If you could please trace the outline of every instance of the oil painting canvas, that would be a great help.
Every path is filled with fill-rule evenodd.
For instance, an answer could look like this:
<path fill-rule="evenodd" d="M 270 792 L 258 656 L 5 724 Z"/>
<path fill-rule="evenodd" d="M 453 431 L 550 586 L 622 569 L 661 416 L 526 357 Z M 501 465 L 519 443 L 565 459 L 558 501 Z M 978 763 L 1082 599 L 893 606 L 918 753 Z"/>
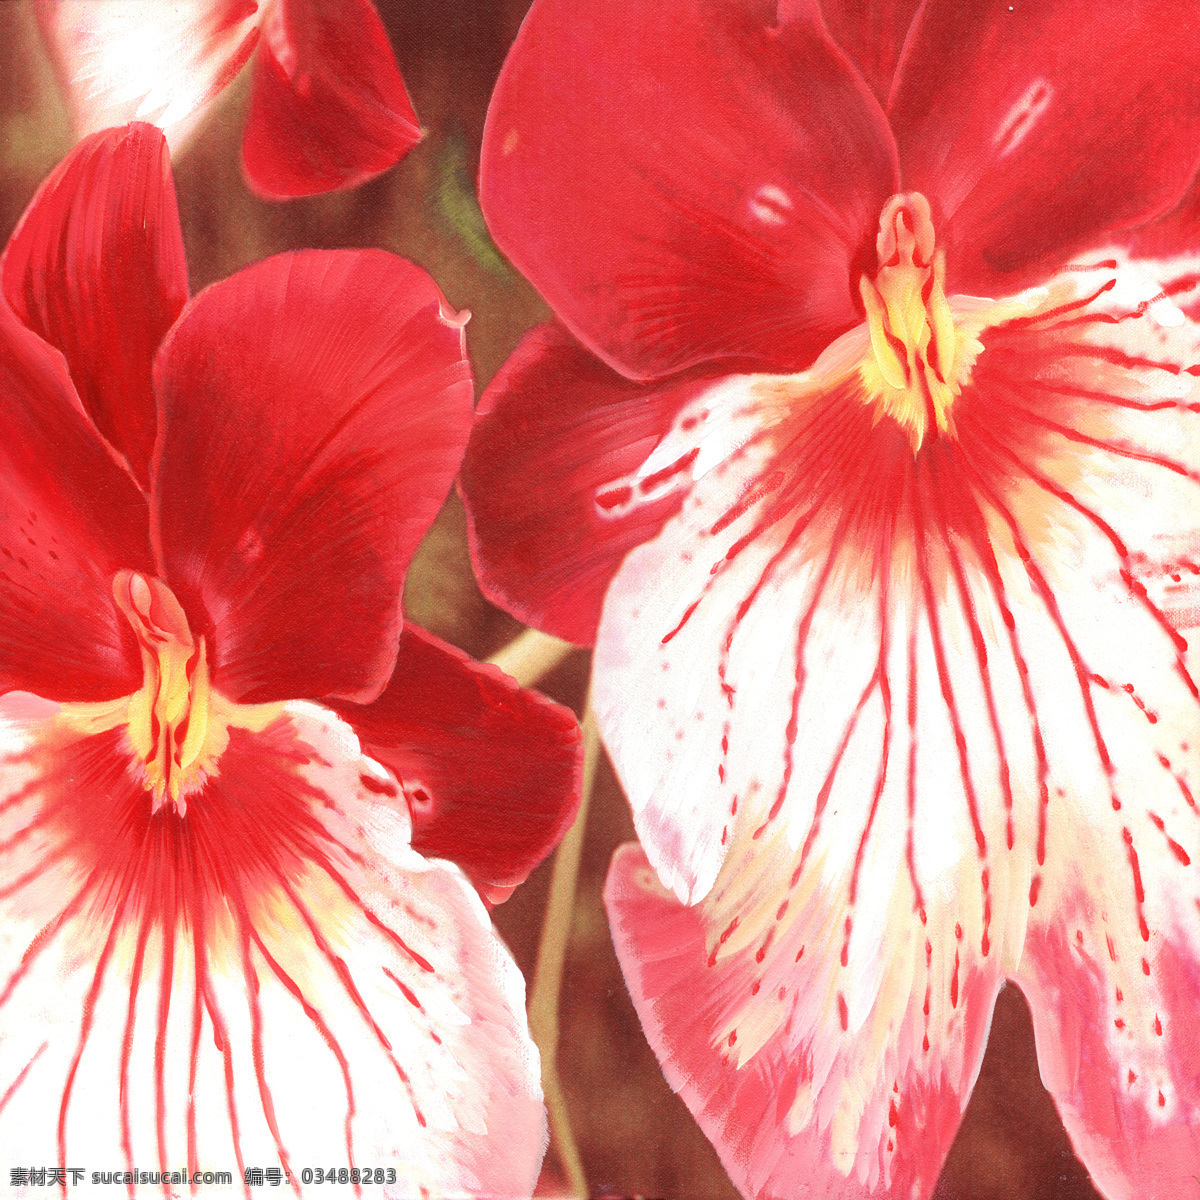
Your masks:
<path fill-rule="evenodd" d="M 162 1197 L 381 1195 L 406 1200 L 640 1197 L 687 1200 L 1167 1200 L 1200 1194 L 1200 442 L 1200 25 L 1188 0 L 5 0 L 0 23 L 0 1194 Z"/>

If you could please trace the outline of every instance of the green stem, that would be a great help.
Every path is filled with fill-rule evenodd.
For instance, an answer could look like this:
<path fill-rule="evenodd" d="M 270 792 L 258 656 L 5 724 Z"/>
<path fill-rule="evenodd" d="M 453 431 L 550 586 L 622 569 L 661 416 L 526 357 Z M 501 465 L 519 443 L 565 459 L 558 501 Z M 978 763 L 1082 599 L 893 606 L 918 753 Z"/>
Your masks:
<path fill-rule="evenodd" d="M 600 743 L 596 720 L 589 701 L 583 716 L 584 765 L 580 805 L 575 821 L 556 851 L 545 915 L 529 999 L 530 1029 L 541 1053 L 542 1079 L 549 1117 L 552 1143 L 574 1196 L 586 1199 L 589 1190 L 569 1120 L 566 1102 L 558 1076 L 556 1058 L 559 1030 L 558 1005 L 571 926 L 588 810 L 600 752 Z"/>

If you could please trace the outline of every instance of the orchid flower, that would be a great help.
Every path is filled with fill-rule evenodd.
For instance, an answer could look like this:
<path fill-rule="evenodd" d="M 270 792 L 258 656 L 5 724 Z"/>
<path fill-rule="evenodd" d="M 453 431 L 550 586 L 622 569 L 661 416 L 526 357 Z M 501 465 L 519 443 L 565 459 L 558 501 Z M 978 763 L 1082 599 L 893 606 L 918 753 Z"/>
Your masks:
<path fill-rule="evenodd" d="M 253 82 L 242 149 L 245 175 L 254 192 L 269 199 L 286 199 L 357 186 L 391 167 L 414 146 L 422 135 L 383 25 L 370 0 L 174 0 L 169 4 L 137 0 L 37 0 L 36 12 L 79 136 L 134 120 L 149 121 L 163 128 L 175 149 L 194 127 L 204 109 L 253 57 Z"/>
<path fill-rule="evenodd" d="M 468 434 L 473 396 L 462 325 L 423 270 L 382 251 L 297 252 L 264 260 L 188 299 L 187 273 L 166 143 L 154 127 L 139 124 L 87 137 L 40 188 L 0 262 L 0 1145 L 29 1165 L 178 1171 L 284 1168 L 299 1193 L 305 1167 L 369 1169 L 381 1195 L 528 1196 L 546 1143 L 537 1056 L 525 1020 L 523 982 L 471 882 L 492 896 L 517 885 L 569 825 L 579 791 L 579 733 L 572 716 L 401 620 L 401 588 L 408 561 L 451 484 Z"/>
<path fill-rule="evenodd" d="M 547 298 L 561 322 L 530 333 L 486 393 L 461 477 L 484 590 L 526 622 L 594 647 L 593 702 L 642 843 L 617 853 L 605 893 L 618 955 L 650 1043 L 743 1194 L 758 1197 L 929 1197 L 976 1077 L 999 988 L 1014 979 L 1031 1005 L 1042 1076 L 1095 1183 L 1108 1197 L 1181 1197 L 1200 1172 L 1200 886 L 1200 703 L 1184 631 L 1200 612 L 1200 331 L 1172 301 L 1195 265 L 1169 256 L 1132 268 L 1119 247 L 1183 196 L 1200 158 L 1200 26 L 1180 0 L 903 3 L 536 0 L 508 58 L 489 113 L 481 170 L 481 202 L 498 245 Z"/>

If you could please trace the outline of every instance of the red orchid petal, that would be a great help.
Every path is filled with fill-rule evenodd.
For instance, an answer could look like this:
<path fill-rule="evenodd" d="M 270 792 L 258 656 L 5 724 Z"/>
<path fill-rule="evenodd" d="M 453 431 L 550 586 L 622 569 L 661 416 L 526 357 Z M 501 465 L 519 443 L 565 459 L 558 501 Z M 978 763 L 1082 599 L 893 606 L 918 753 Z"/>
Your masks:
<path fill-rule="evenodd" d="M 819 5 L 827 30 L 854 62 L 881 104 L 887 105 L 895 72 L 908 32 L 922 0 L 820 0 Z M 786 20 L 788 7 L 805 7 L 813 0 L 783 0 L 780 6 L 780 20 Z"/>
<path fill-rule="evenodd" d="M 199 117 L 199 110 L 233 79 L 254 50 L 264 6 L 254 0 L 175 0 L 171 3 L 129 3 L 125 0 L 38 0 L 35 9 L 80 136 L 135 120 L 147 120 L 165 130 L 172 146 L 177 146 Z"/>
<path fill-rule="evenodd" d="M 401 623 L 400 590 L 408 562 L 451 485 L 469 432 L 473 388 L 463 346 L 462 321 L 450 314 L 434 282 L 416 266 L 378 250 L 280 254 L 203 291 L 186 310 L 159 353 L 155 374 L 163 429 L 153 483 L 163 570 L 197 631 L 210 638 L 214 685 L 231 698 L 257 700 L 327 695 L 367 702 L 380 693 L 391 675 Z"/>
<path fill-rule="evenodd" d="M 391 51 L 387 34 L 370 0 L 340 0 L 336 6 L 317 0 L 276 0 L 263 26 L 243 147 L 247 177 L 254 191 L 269 198 L 290 198 L 355 186 L 391 167 L 416 144 L 422 134 Z"/>
<path fill-rule="evenodd" d="M 1169 1196 L 1174 1162 L 1149 1169 L 1156 1150 L 1188 1152 L 1186 1175 L 1200 1165 L 1184 1131 L 1200 1119 L 1194 1056 L 1146 1051 L 1151 1009 L 1189 1010 L 1198 947 L 1192 874 L 1200 849 L 1194 782 L 1200 778 L 1200 693 L 1162 598 L 1182 572 L 1200 569 L 1200 330 L 1124 266 L 1076 270 L 981 335 L 983 348 L 951 412 L 954 430 L 913 452 L 901 430 L 873 417 L 842 351 L 801 381 L 730 381 L 724 432 L 678 515 L 621 566 L 607 596 L 594 663 L 595 704 L 608 749 L 627 789 L 649 863 L 694 916 L 639 881 L 609 885 L 619 951 L 668 1070 L 750 1194 L 786 1195 L 828 1159 L 850 1180 L 829 1195 L 928 1194 L 935 1177 L 934 1149 L 904 1150 L 898 1114 L 894 1165 L 880 1151 L 863 1097 L 879 1095 L 871 1070 L 893 1076 L 899 1098 L 911 1091 L 905 1058 L 935 1052 L 944 1030 L 922 1024 L 944 998 L 956 1009 L 975 970 L 985 985 L 1012 972 L 1029 988 L 1042 1042 L 1063 1039 L 1047 1050 L 1047 1072 L 1081 1152 L 1119 1196 L 1144 1165 L 1155 1195 Z M 1093 1110 L 1123 1046 L 1165 1095 L 1148 1147 L 1136 1148 L 1141 1118 Z M 1113 1033 L 1080 1031 L 1095 1010 L 1085 968 L 1056 991 L 1063 941 L 1102 969 Z M 966 1067 L 948 1072 L 949 1094 L 925 1089 L 916 1129 L 950 1129 L 961 1108 Z M 1123 1005 L 1141 1022 L 1133 1043 L 1116 1023 Z M 909 1003 L 932 964 L 929 1009 Z M 928 937 L 925 960 L 914 952 L 917 921 Z M 885 1011 L 878 997 L 898 998 L 904 1009 Z M 1124 1130 L 1106 1156 L 1105 1130 Z M 768 1093 L 789 1105 L 765 1110 Z"/>
<path fill-rule="evenodd" d="M 119 1169 L 230 1169 L 239 1185 L 245 1167 L 279 1165 L 299 1183 L 301 1168 L 319 1163 L 392 1168 L 392 1186 L 377 1191 L 402 1195 L 529 1195 L 545 1140 L 536 1053 L 527 1031 L 521 977 L 466 880 L 454 868 L 426 862 L 408 846 L 408 816 L 378 795 L 379 768 L 362 756 L 347 727 L 315 706 L 293 705 L 258 733 L 234 727 L 216 773 L 190 798 L 185 819 L 167 807 L 152 816 L 150 798 L 133 772 L 120 728 L 87 733 L 74 728 L 68 711 L 34 713 L 28 703 L 0 708 L 4 748 L 0 805 L 0 906 L 6 931 L 0 961 L 0 1139 L 26 1147 L 32 1161 Z"/>
<path fill-rule="evenodd" d="M 101 434 L 126 460 L 140 485 L 146 488 L 157 423 L 150 371 L 154 353 L 188 298 L 187 268 L 166 141 L 155 127 L 142 124 L 89 136 L 68 156 L 42 185 L 9 243 L 1 265 L 5 297 L 26 325 L 63 353 L 81 401 Z"/>
<path fill-rule="evenodd" d="M 485 896 L 492 898 L 522 882 L 569 829 L 578 805 L 582 765 L 580 732 L 572 712 L 520 687 L 497 668 L 470 660 L 464 653 L 409 624 L 402 632 L 394 677 L 379 698 L 368 706 L 334 706 L 357 732 L 365 752 L 384 764 L 399 780 L 413 820 L 412 847 L 426 857 L 445 858 L 456 862 Z"/>
<path fill-rule="evenodd" d="M 22 689 L 55 699 L 80 701 L 110 699 L 136 690 L 143 678 L 140 656 L 130 628 L 113 601 L 112 578 L 119 569 L 152 570 L 146 501 L 128 474 L 113 460 L 83 413 L 61 356 L 18 321 L 0 300 L 0 691 Z"/>
<path fill-rule="evenodd" d="M 703 384 L 685 379 L 655 390 L 627 381 L 597 360 L 557 325 L 545 325 L 529 334 L 495 377 L 482 398 L 460 478 L 473 560 L 484 593 L 524 622 L 579 644 L 592 643 L 604 592 L 621 559 L 634 546 L 654 536 L 679 505 L 688 479 L 684 468 L 641 481 L 630 478 L 670 428 L 677 413 Z"/>
<path fill-rule="evenodd" d="M 973 6 L 969 20 L 957 0 L 928 0 L 917 20 L 897 76 L 889 114 L 900 148 L 904 185 L 928 196 L 946 243 L 948 281 L 953 290 L 997 297 L 1042 280 L 1079 248 L 1119 228 L 1143 222 L 1170 208 L 1180 198 L 1200 159 L 1200 24 L 1187 0 L 1144 0 L 1136 4 L 1098 5 L 1086 0 L 1059 0 L 1035 6 L 991 0 Z"/>
<path fill-rule="evenodd" d="M 1162 275 L 1164 282 L 1186 276 L 1188 295 L 1179 296 L 1180 288 L 1173 293 L 1178 301 L 1191 316 L 1195 317 L 1196 291 L 1200 284 L 1200 205 L 1200 176 L 1193 182 L 1179 204 L 1163 216 L 1121 237 L 1131 254 L 1138 258 L 1155 260 L 1191 254 L 1193 260 L 1186 272 L 1168 272 Z M 1150 263 L 1145 266 L 1149 274 L 1162 269 L 1158 263 Z"/>
<path fill-rule="evenodd" d="M 897 186 L 893 142 L 877 104 L 850 64 L 810 19 L 774 27 L 748 2 L 714 6 L 697 0 L 671 5 L 645 0 L 581 6 L 568 0 L 549 0 L 532 8 L 508 57 L 489 110 L 481 168 L 481 201 L 496 241 L 583 343 L 628 377 L 653 378 L 716 358 L 784 370 L 806 364 L 835 335 L 859 319 L 849 266 L 872 247 L 879 210 Z"/>
<path fill-rule="evenodd" d="M 931 1194 L 978 1072 L 1002 975 L 999 962 L 980 958 L 977 944 L 954 938 L 954 893 L 921 915 L 901 901 L 851 937 L 844 932 L 837 898 L 816 886 L 774 920 L 787 877 L 756 889 L 748 881 L 762 879 L 760 863 L 738 881 L 731 868 L 722 896 L 688 908 L 662 889 L 639 846 L 627 845 L 616 852 L 604 893 L 617 954 L 642 1025 L 670 1083 L 690 1107 L 738 1189 L 748 1197 L 774 1198 L 810 1194 L 834 1200 L 924 1200 Z M 908 890 L 901 846 L 892 848 L 893 881 Z"/>

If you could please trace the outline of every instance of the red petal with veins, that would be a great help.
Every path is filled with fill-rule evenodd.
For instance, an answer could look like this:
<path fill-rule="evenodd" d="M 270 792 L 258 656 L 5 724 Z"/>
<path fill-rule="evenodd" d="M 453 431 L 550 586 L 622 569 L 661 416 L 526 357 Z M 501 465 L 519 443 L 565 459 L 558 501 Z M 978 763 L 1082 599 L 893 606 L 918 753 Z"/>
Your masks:
<path fill-rule="evenodd" d="M 827 30 L 855 63 L 880 103 L 886 106 L 905 40 L 921 0 L 820 0 L 820 7 Z M 813 0 L 781 0 L 781 20 L 790 6 L 801 8 Z"/>
<path fill-rule="evenodd" d="M 683 379 L 656 390 L 629 382 L 601 363 L 557 325 L 546 325 L 529 334 L 495 377 L 482 398 L 460 478 L 473 560 L 484 593 L 524 622 L 582 645 L 592 643 L 605 589 L 627 551 L 656 534 L 664 521 L 676 510 L 690 481 L 686 463 L 637 479 L 634 474 L 670 428 L 677 413 L 703 385 L 703 381 Z"/>
<path fill-rule="evenodd" d="M 391 1167 L 396 1195 L 529 1195 L 546 1137 L 534 1049 L 527 1034 L 521 978 L 466 881 L 455 869 L 425 861 L 409 847 L 407 816 L 370 787 L 380 775 L 344 724 L 312 705 L 293 705 L 259 733 L 234 728 L 216 774 L 190 798 L 186 818 L 151 809 L 119 727 L 90 734 L 72 727 L 69 713 L 8 702 L 0 710 L 4 786 L 0 806 L 0 902 L 6 935 L 0 945 L 0 1018 L 10 1035 L 0 1039 L 0 1138 L 41 1162 L 103 1162 L 106 1168 L 231 1169 L 276 1162 L 293 1173 L 315 1161 Z"/>
<path fill-rule="evenodd" d="M 497 242 L 584 344 L 629 377 L 652 378 L 714 359 L 784 370 L 806 365 L 835 334 L 859 320 L 850 267 L 872 251 L 878 212 L 898 186 L 893 142 L 879 107 L 853 68 L 811 20 L 774 25 L 774 13 L 747 2 L 629 0 L 581 6 L 568 0 L 549 0 L 532 8 L 507 59 L 489 111 L 481 168 L 481 203 Z"/>
<path fill-rule="evenodd" d="M 426 857 L 447 858 L 460 865 L 486 898 L 498 900 L 521 883 L 561 838 L 573 820 L 578 804 L 582 764 L 580 732 L 572 712 L 520 687 L 497 668 L 478 662 L 411 624 L 402 632 L 395 672 L 383 694 L 369 706 L 338 705 L 337 710 L 354 727 L 366 752 L 390 769 L 398 779 L 412 816 L 414 849 Z"/>
<path fill-rule="evenodd" d="M 173 3 L 129 3 L 125 0 L 39 0 L 35 10 L 75 123 L 77 134 L 87 134 L 134 120 L 148 120 L 164 130 L 175 148 L 198 119 L 199 110 L 228 84 L 249 59 L 257 40 L 265 5 L 252 0 L 179 0 Z"/>
<path fill-rule="evenodd" d="M 904 186 L 927 195 L 946 246 L 948 290 L 997 297 L 1044 280 L 1073 253 L 1119 228 L 1143 222 L 1170 208 L 1181 197 L 1200 159 L 1200 25 L 1188 0 L 1155 0 L 1117 5 L 1068 0 L 1032 5 L 993 0 L 974 5 L 967 20 L 958 0 L 928 0 L 918 17 L 897 74 L 888 114 L 900 148 Z"/>
<path fill-rule="evenodd" d="M 136 690 L 143 678 L 140 657 L 131 630 L 113 600 L 112 577 L 122 567 L 152 572 L 146 501 L 126 471 L 114 461 L 83 413 L 61 356 L 18 321 L 0 300 L 0 692 L 18 688 L 56 699 L 79 701 L 110 699 Z"/>
<path fill-rule="evenodd" d="M 420 127 L 397 68 L 385 30 L 370 0 L 340 0 L 336 6 L 317 0 L 277 0 L 266 17 L 255 67 L 255 76 L 243 146 L 246 175 L 254 191 L 269 198 L 289 198 L 356 186 L 394 165 L 421 137 Z"/>
<path fill-rule="evenodd" d="M 84 408 L 108 443 L 124 457 L 141 487 L 146 488 L 157 423 L 150 371 L 154 354 L 188 298 L 187 270 L 168 152 L 163 135 L 151 125 L 137 124 L 86 138 L 40 188 L 5 250 L 2 264 L 4 293 L 13 310 L 28 326 L 63 353 Z"/>
<path fill-rule="evenodd" d="M 391 676 L 401 624 L 400 591 L 408 561 L 444 499 L 458 467 L 471 422 L 472 384 L 463 346 L 462 321 L 449 312 L 432 279 L 410 263 L 379 251 L 312 252 L 275 256 L 213 286 L 193 300 L 164 344 L 154 371 L 163 430 L 151 485 L 162 572 L 188 612 L 193 631 L 209 637 L 214 686 L 231 698 L 257 701 L 327 695 L 367 702 L 379 694 Z"/>

